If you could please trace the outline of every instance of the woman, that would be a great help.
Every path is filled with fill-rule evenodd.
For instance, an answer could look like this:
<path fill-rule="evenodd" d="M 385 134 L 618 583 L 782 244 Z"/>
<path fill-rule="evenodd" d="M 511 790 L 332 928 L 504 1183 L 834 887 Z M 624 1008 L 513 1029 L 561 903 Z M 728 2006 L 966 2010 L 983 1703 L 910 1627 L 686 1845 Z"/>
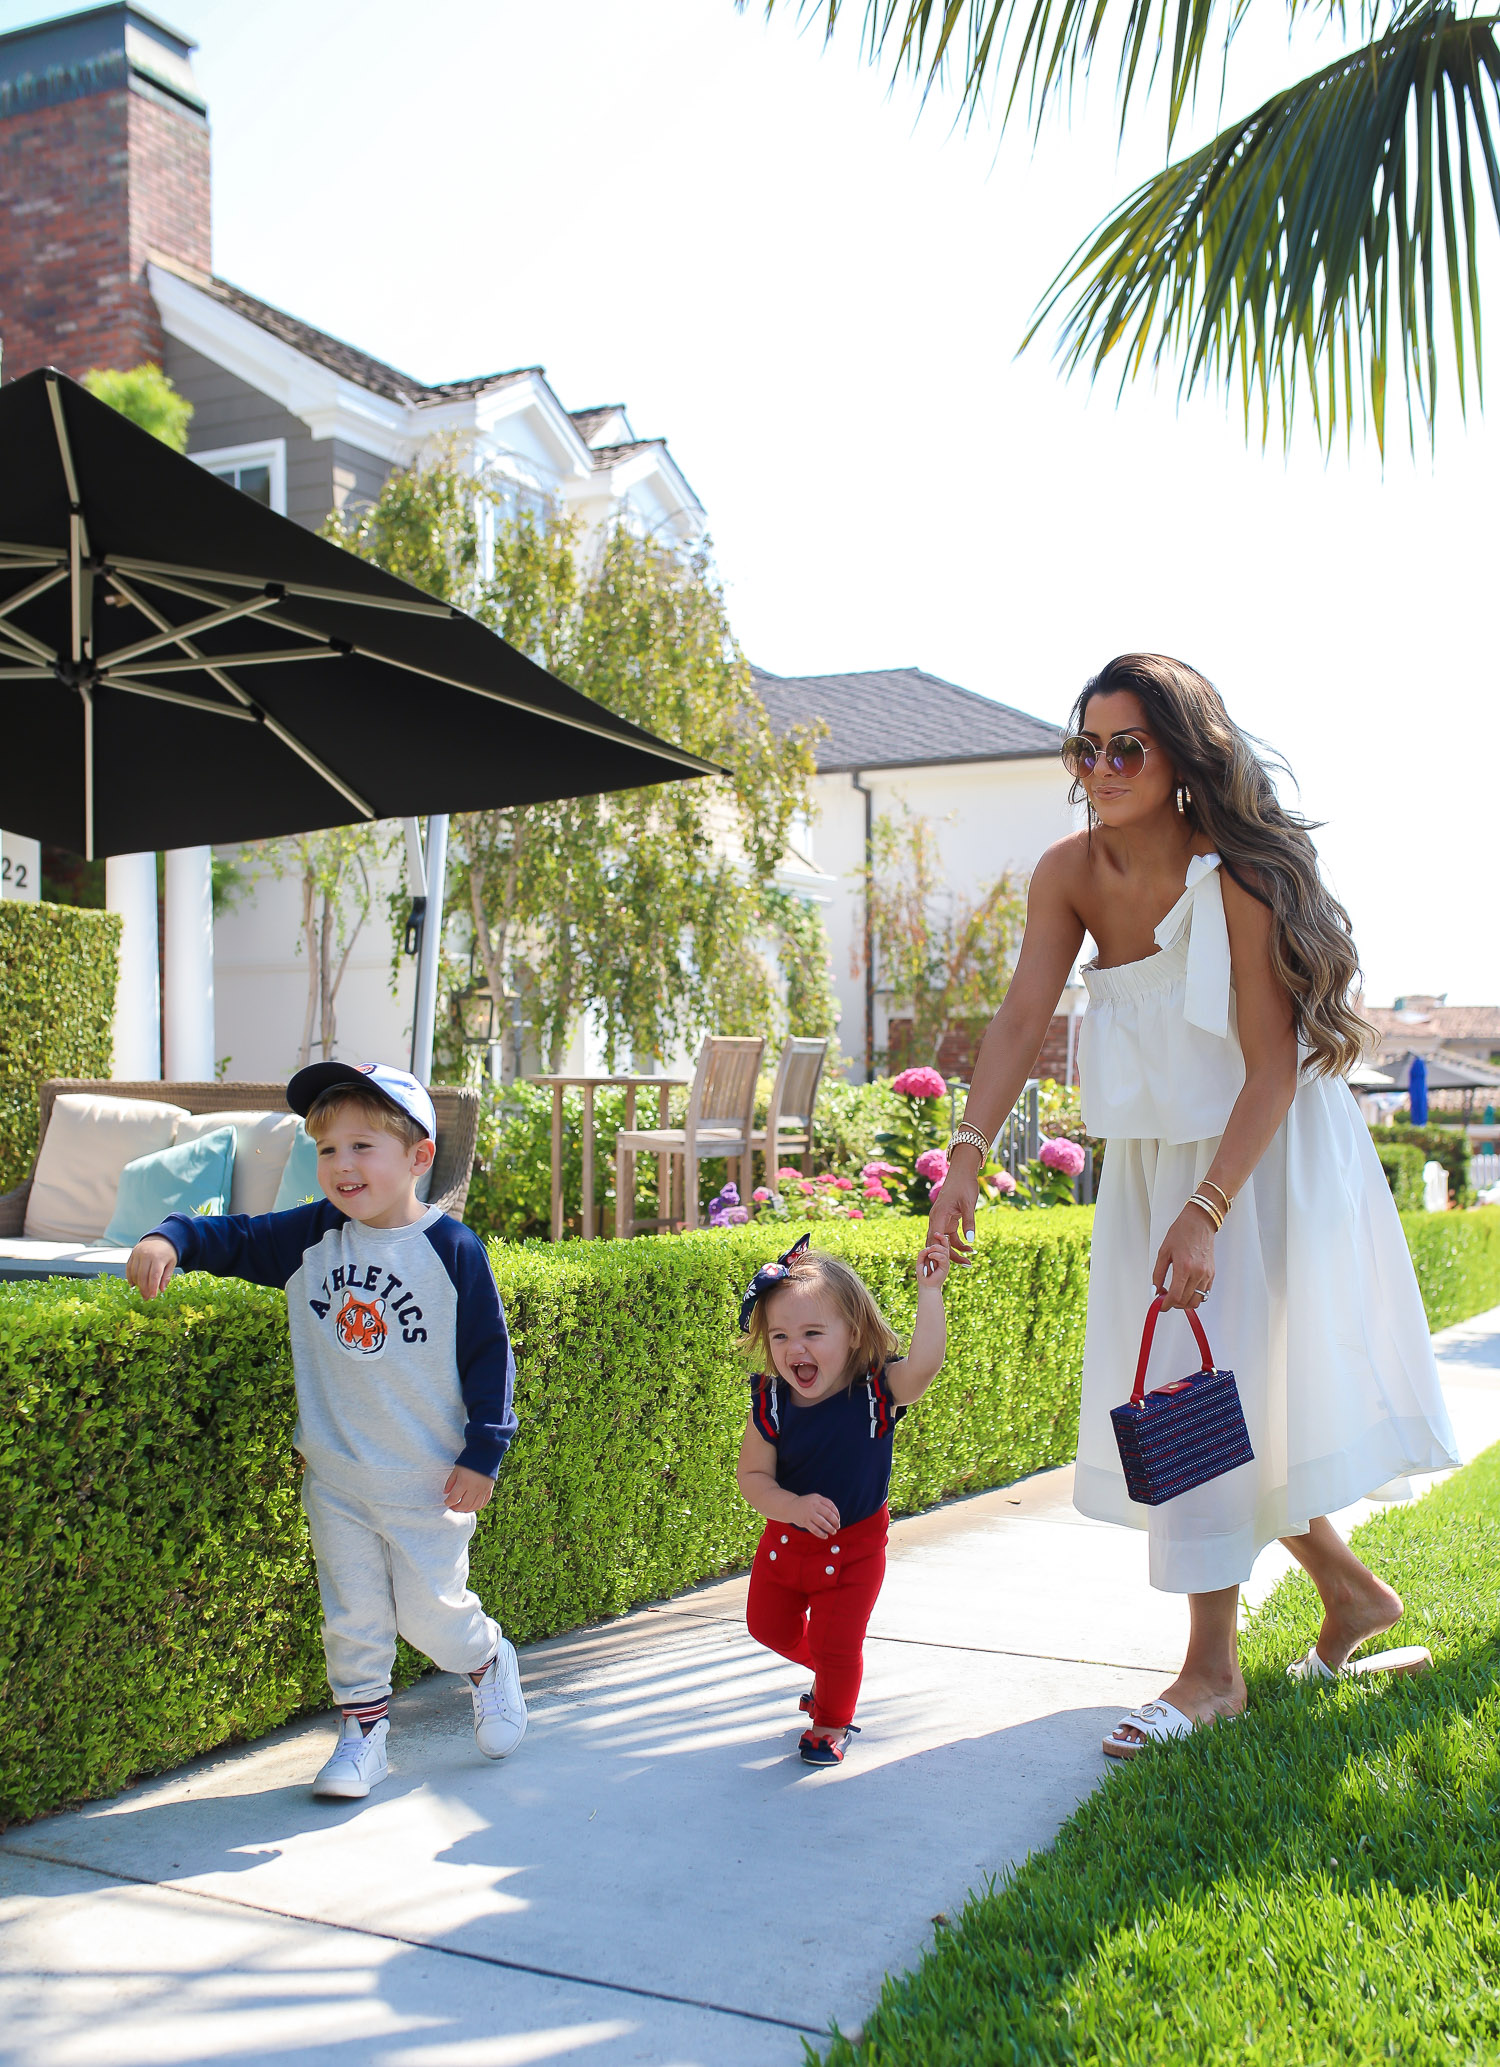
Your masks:
<path fill-rule="evenodd" d="M 1358 969 L 1347 916 L 1322 883 L 1306 824 L 1279 804 L 1267 770 L 1203 676 L 1163 655 L 1129 654 L 1112 661 L 1079 696 L 1062 756 L 1088 808 L 1087 828 L 1050 848 L 1032 875 L 1025 939 L 1011 986 L 985 1037 L 928 1232 L 968 1254 L 982 1157 L 1018 1097 L 1086 934 L 1095 942 L 1079 1054 L 1086 1125 L 1108 1141 L 1093 1240 L 1075 1503 L 1084 1514 L 1149 1529 L 1151 1584 L 1189 1596 L 1190 1638 L 1184 1667 L 1162 1696 L 1119 1724 L 1103 1746 L 1114 1757 L 1241 1712 L 1246 1695 L 1237 1655 L 1237 1596 L 1261 1547 L 1278 1536 L 1311 1575 L 1325 1609 L 1317 1644 L 1290 1669 L 1302 1678 L 1335 1678 L 1362 1644 L 1396 1624 L 1403 1604 L 1341 1541 L 1325 1516 L 1394 1478 L 1457 1463 L 1415 1277 L 1382 1168 L 1343 1077 L 1359 1058 L 1366 1031 L 1348 999 Z M 1108 1414 L 1129 1395 L 1151 1283 L 1169 1308 L 1200 1311 L 1218 1366 L 1235 1371 L 1254 1460 L 1154 1509 L 1129 1502 Z M 1181 1311 L 1158 1327 L 1150 1383 L 1182 1378 L 1200 1362 Z M 1420 1669 L 1426 1653 L 1389 1650 L 1358 1669 Z"/>

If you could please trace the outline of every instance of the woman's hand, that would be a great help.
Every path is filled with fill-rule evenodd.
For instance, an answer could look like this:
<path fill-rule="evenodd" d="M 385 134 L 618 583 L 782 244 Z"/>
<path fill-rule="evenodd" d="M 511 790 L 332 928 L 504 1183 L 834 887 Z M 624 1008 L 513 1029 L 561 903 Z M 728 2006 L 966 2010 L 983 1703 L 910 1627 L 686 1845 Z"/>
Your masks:
<path fill-rule="evenodd" d="M 972 1256 L 974 1227 L 979 1187 L 979 1168 L 975 1151 L 956 1149 L 947 1175 L 930 1202 L 926 1249 L 945 1243 L 952 1261 L 967 1264 Z"/>
<path fill-rule="evenodd" d="M 1197 1309 L 1214 1281 L 1214 1229 L 1208 1216 L 1190 1204 L 1183 1209 L 1165 1236 L 1153 1269 L 1153 1283 L 1166 1308 Z"/>

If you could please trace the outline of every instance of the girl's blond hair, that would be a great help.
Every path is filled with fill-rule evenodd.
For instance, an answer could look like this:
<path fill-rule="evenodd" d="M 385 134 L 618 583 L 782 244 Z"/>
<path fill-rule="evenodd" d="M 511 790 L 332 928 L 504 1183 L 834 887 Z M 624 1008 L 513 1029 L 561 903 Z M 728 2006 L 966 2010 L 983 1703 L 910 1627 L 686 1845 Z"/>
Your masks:
<path fill-rule="evenodd" d="M 754 1356 L 758 1365 L 768 1371 L 775 1368 L 769 1344 L 768 1305 L 775 1296 L 791 1286 L 825 1293 L 853 1332 L 853 1375 L 874 1364 L 884 1365 L 900 1355 L 900 1342 L 866 1285 L 843 1260 L 826 1252 L 807 1250 L 792 1258 L 786 1268 L 786 1275 L 758 1300 L 749 1324 L 737 1345 Z"/>

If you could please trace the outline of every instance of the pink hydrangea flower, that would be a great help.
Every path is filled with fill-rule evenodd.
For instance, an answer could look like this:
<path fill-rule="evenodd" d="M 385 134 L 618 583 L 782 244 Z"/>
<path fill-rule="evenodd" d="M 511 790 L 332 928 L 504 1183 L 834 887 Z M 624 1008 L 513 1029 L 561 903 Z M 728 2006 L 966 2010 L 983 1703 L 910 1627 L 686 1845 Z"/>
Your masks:
<path fill-rule="evenodd" d="M 781 1181 L 790 1181 L 800 1179 L 803 1174 L 800 1170 L 791 1166 L 779 1167 L 776 1173 L 777 1179 Z"/>
<path fill-rule="evenodd" d="M 854 1181 L 849 1178 L 840 1176 L 832 1179 L 837 1189 L 844 1190 L 854 1190 Z"/>
<path fill-rule="evenodd" d="M 868 1181 L 878 1182 L 890 1176 L 899 1174 L 896 1166 L 888 1162 L 876 1160 L 868 1163 L 862 1167 L 861 1176 Z"/>
<path fill-rule="evenodd" d="M 863 1192 L 864 1197 L 876 1203 L 889 1203 L 891 1199 L 890 1191 L 876 1181 L 866 1181 Z"/>
<path fill-rule="evenodd" d="M 921 1099 L 934 1099 L 947 1095 L 947 1083 L 936 1069 L 926 1066 L 918 1066 L 904 1070 L 893 1080 L 892 1089 L 900 1095 Z"/>
<path fill-rule="evenodd" d="M 865 1215 L 862 1209 L 856 1207 L 852 1207 L 848 1209 L 846 1217 L 852 1220 L 863 1220 Z"/>
<path fill-rule="evenodd" d="M 756 1187 L 751 1196 L 755 1202 L 763 1204 L 769 1201 L 773 1194 L 766 1186 Z"/>
<path fill-rule="evenodd" d="M 1084 1148 L 1079 1144 L 1065 1138 L 1045 1138 L 1041 1144 L 1039 1158 L 1043 1166 L 1076 1178 L 1084 1168 L 1087 1157 Z"/>
<path fill-rule="evenodd" d="M 1014 1177 L 1007 1171 L 1001 1170 L 989 1181 L 1002 1196 L 1008 1196 L 1014 1193 L 1017 1187 Z"/>
<path fill-rule="evenodd" d="M 934 1185 L 940 1185 L 946 1177 L 949 1165 L 946 1153 L 940 1149 L 930 1149 L 917 1158 L 915 1166 L 916 1174 Z"/>

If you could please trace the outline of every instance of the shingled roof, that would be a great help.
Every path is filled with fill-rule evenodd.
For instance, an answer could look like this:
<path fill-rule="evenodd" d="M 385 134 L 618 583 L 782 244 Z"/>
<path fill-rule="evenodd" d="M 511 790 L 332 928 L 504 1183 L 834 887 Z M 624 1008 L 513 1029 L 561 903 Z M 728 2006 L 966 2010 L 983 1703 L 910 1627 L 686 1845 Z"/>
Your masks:
<path fill-rule="evenodd" d="M 752 666 L 754 684 L 777 731 L 787 732 L 795 725 L 821 719 L 828 729 L 815 751 L 819 773 L 981 761 L 1048 757 L 1057 754 L 1063 735 L 1060 727 L 912 667 L 809 677 L 781 677 Z"/>
<path fill-rule="evenodd" d="M 370 393 L 403 405 L 428 406 L 467 397 L 541 373 L 543 368 L 532 366 L 434 385 L 423 383 L 364 352 L 251 295 L 231 283 L 153 254 L 152 261 L 299 352 Z"/>

